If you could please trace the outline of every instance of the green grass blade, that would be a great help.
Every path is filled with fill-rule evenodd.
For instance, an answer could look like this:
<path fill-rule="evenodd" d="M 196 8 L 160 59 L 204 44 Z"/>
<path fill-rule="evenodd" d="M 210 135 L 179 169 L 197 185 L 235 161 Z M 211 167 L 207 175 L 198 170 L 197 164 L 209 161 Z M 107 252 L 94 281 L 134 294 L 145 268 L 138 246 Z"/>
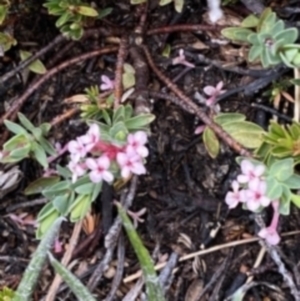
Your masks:
<path fill-rule="evenodd" d="M 27 301 L 31 300 L 31 296 L 33 292 L 35 286 L 38 280 L 39 275 L 42 269 L 47 256 L 47 253 L 51 248 L 58 234 L 61 224 L 64 219 L 65 218 L 61 217 L 56 220 L 48 230 L 44 237 L 39 244 L 30 262 L 25 271 L 21 281 L 18 287 L 15 295 L 12 301 Z"/>
<path fill-rule="evenodd" d="M 82 284 L 80 280 L 79 280 L 65 267 L 58 261 L 57 261 L 49 251 L 48 256 L 51 264 L 54 268 L 57 273 L 59 274 L 69 287 L 75 295 L 79 301 L 97 301 L 92 295 L 86 287 Z"/>
<path fill-rule="evenodd" d="M 133 225 L 126 212 L 120 204 L 117 204 L 118 212 L 129 239 L 132 245 L 140 263 L 145 281 L 146 289 L 146 293 L 149 301 L 165 301 L 164 294 L 159 282 L 154 266 L 152 259 L 148 251 L 144 246 L 140 238 Z"/>

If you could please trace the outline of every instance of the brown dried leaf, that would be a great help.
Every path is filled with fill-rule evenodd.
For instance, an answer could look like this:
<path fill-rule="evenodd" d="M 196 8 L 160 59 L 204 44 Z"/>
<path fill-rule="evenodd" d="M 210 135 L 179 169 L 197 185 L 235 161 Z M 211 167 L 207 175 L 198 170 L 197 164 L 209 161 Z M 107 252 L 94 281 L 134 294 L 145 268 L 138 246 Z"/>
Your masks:
<path fill-rule="evenodd" d="M 198 299 L 198 297 L 201 293 L 204 287 L 204 283 L 202 279 L 195 278 L 188 288 L 185 297 L 184 301 L 197 301 Z M 205 296 L 200 300 L 206 300 Z"/>
<path fill-rule="evenodd" d="M 65 103 L 85 103 L 89 102 L 89 101 L 88 97 L 84 94 L 77 94 L 65 99 L 64 100 Z"/>
<path fill-rule="evenodd" d="M 10 192 L 14 190 L 18 185 L 22 178 L 23 174 L 19 169 L 19 167 L 17 166 L 13 166 L 13 167 L 7 170 L 4 170 L 0 171 L 0 199 Z"/>

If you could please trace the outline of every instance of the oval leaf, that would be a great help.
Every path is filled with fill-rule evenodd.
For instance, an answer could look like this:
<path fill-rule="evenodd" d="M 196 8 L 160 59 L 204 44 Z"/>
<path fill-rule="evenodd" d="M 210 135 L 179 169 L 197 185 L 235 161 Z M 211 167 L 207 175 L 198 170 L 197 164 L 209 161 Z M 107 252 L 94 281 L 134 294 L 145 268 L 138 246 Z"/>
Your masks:
<path fill-rule="evenodd" d="M 49 177 L 45 178 L 46 177 L 40 178 L 38 179 L 28 185 L 24 191 L 24 194 L 27 195 L 31 195 L 35 194 L 40 193 L 45 189 L 54 185 L 55 184 L 59 182 L 60 178 L 59 176 L 51 176 L 53 177 Z"/>
<path fill-rule="evenodd" d="M 216 158 L 219 153 L 220 147 L 219 141 L 215 134 L 210 128 L 206 127 L 203 133 L 203 141 L 206 149 L 209 154 L 213 159 Z"/>

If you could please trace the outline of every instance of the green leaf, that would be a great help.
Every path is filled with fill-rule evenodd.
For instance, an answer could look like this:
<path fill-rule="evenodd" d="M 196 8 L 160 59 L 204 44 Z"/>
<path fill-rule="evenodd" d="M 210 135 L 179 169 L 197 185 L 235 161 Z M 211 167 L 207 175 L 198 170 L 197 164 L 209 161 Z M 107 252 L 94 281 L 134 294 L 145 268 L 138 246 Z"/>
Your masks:
<path fill-rule="evenodd" d="M 229 123 L 241 121 L 245 121 L 246 118 L 244 114 L 236 113 L 219 113 L 214 117 L 214 121 L 220 125 L 222 126 Z"/>
<path fill-rule="evenodd" d="M 122 81 L 123 87 L 125 90 L 129 89 L 129 88 L 134 86 L 136 82 L 135 77 L 136 76 L 132 73 L 123 73 L 122 76 Z"/>
<path fill-rule="evenodd" d="M 25 115 L 19 112 L 18 114 L 18 118 L 21 123 L 27 130 L 31 131 L 33 131 L 31 130 L 35 128 L 33 124 L 27 119 Z"/>
<path fill-rule="evenodd" d="M 64 12 L 66 13 L 63 13 L 57 21 L 56 20 L 55 26 L 59 28 L 60 27 L 62 26 L 72 19 L 73 15 L 70 13 L 68 12 Z"/>
<path fill-rule="evenodd" d="M 9 5 L 0 5 L 0 25 L 2 25 L 7 15 L 9 7 Z"/>
<path fill-rule="evenodd" d="M 262 48 L 261 46 L 255 46 L 253 45 L 250 49 L 248 56 L 248 58 L 250 62 L 253 62 L 260 57 L 261 54 L 263 49 Z"/>
<path fill-rule="evenodd" d="M 299 67 L 300 65 L 300 53 L 298 52 L 296 56 L 294 58 L 292 62 L 294 66 Z"/>
<path fill-rule="evenodd" d="M 48 166 L 47 156 L 45 151 L 38 143 L 34 142 L 32 144 L 32 150 L 34 154 L 36 160 L 45 168 L 49 167 Z"/>
<path fill-rule="evenodd" d="M 15 134 L 19 135 L 20 134 L 27 134 L 27 131 L 21 126 L 15 123 L 8 120 L 4 120 L 4 123 L 8 130 L 14 133 Z"/>
<path fill-rule="evenodd" d="M 53 206 L 52 202 L 50 202 L 46 204 L 40 211 L 37 217 L 37 222 L 39 222 L 45 218 L 53 212 L 56 211 L 54 207 Z"/>
<path fill-rule="evenodd" d="M 211 158 L 216 158 L 219 153 L 220 147 L 219 141 L 214 132 L 208 127 L 206 127 L 203 133 L 203 140 L 205 147 Z"/>
<path fill-rule="evenodd" d="M 64 193 L 66 194 L 60 195 L 58 196 L 53 199 L 52 203 L 54 208 L 62 215 L 66 215 L 68 211 L 70 203 L 71 203 L 70 201 L 71 197 L 69 193 Z M 73 192 L 74 198 L 75 196 Z"/>
<path fill-rule="evenodd" d="M 94 202 L 99 195 L 100 191 L 101 193 L 102 186 L 102 182 L 98 183 L 95 183 L 94 186 L 93 192 L 91 198 L 91 202 Z"/>
<path fill-rule="evenodd" d="M 25 144 L 27 145 L 23 145 L 23 146 L 11 151 L 9 155 L 10 157 L 15 158 L 26 158 L 29 154 L 31 147 L 31 145 L 29 144 Z"/>
<path fill-rule="evenodd" d="M 298 195 L 291 193 L 291 201 L 293 202 L 296 207 L 300 208 L 300 195 Z"/>
<path fill-rule="evenodd" d="M 50 213 L 46 216 L 46 217 L 39 221 L 39 225 L 36 231 L 36 237 L 37 239 L 41 239 L 49 229 L 55 222 L 59 217 L 59 213 L 55 209 Z"/>
<path fill-rule="evenodd" d="M 252 28 L 256 27 L 259 23 L 259 18 L 258 18 L 253 14 L 251 14 L 248 16 L 242 21 L 241 26 L 241 27 L 248 28 Z"/>
<path fill-rule="evenodd" d="M 271 200 L 275 200 L 280 198 L 283 192 L 283 190 L 282 186 L 274 177 L 270 176 L 268 176 L 266 180 L 267 186 L 267 198 L 268 196 Z"/>
<path fill-rule="evenodd" d="M 47 153 L 52 156 L 55 155 L 56 155 L 56 151 L 49 141 L 42 137 L 40 137 L 39 142 L 42 147 L 46 152 Z"/>
<path fill-rule="evenodd" d="M 283 52 L 279 52 L 279 54 L 283 62 L 287 67 L 294 68 L 293 64 L 290 63 L 290 62 L 285 55 L 285 51 L 283 54 Z"/>
<path fill-rule="evenodd" d="M 52 199 L 58 195 L 64 194 L 65 193 L 69 190 L 70 186 L 69 182 L 67 181 L 60 181 L 52 186 L 44 190 L 43 190 L 42 194 L 46 197 L 50 199 Z"/>
<path fill-rule="evenodd" d="M 95 185 L 93 184 L 95 183 L 87 183 L 76 187 L 75 190 L 76 193 L 81 194 L 88 195 L 86 194 L 91 194 L 93 191 Z"/>
<path fill-rule="evenodd" d="M 59 231 L 63 218 L 59 218 L 53 223 L 39 244 L 34 253 L 31 260 L 22 276 L 22 278 L 19 284 L 14 296 L 13 301 L 22 301 L 33 300 L 32 295 L 40 276 L 47 257 L 47 253 L 52 247 L 54 242 L 58 235 Z"/>
<path fill-rule="evenodd" d="M 113 9 L 112 7 L 108 7 L 104 9 L 101 9 L 98 15 L 98 19 L 102 19 L 104 18 L 112 13 Z"/>
<path fill-rule="evenodd" d="M 284 184 L 288 187 L 290 188 L 288 189 L 300 189 L 300 176 L 296 174 L 293 174 L 293 175 L 284 181 Z"/>
<path fill-rule="evenodd" d="M 47 70 L 44 65 L 40 60 L 35 60 L 28 66 L 29 70 L 35 73 L 40 74 L 44 74 L 48 71 Z M 29 52 L 22 50 L 20 50 L 20 53 L 21 61 L 23 61 L 27 59 L 33 55 Z"/>
<path fill-rule="evenodd" d="M 259 34 L 255 33 L 251 33 L 253 34 L 248 35 L 247 39 L 249 43 L 250 43 L 256 46 L 262 46 L 261 39 L 259 38 Z"/>
<path fill-rule="evenodd" d="M 296 49 L 287 49 L 289 50 L 285 50 L 284 53 L 285 58 L 291 63 L 295 57 L 298 53 L 298 50 Z"/>
<path fill-rule="evenodd" d="M 280 200 L 279 213 L 282 215 L 289 215 L 290 213 L 290 207 L 291 199 L 292 195 L 290 190 L 287 186 L 283 185 L 282 184 L 283 192 Z"/>
<path fill-rule="evenodd" d="M 128 131 L 124 123 L 125 122 L 118 122 L 114 124 L 109 131 L 109 134 L 111 138 L 118 141 L 123 142 L 125 141 L 128 134 Z"/>
<path fill-rule="evenodd" d="M 28 137 L 23 134 L 19 134 L 13 137 L 9 140 L 3 145 L 3 149 L 6 151 L 10 151 L 9 152 L 21 147 L 22 146 L 27 144 L 30 143 Z"/>
<path fill-rule="evenodd" d="M 260 22 L 259 26 L 260 26 L 259 32 L 264 33 L 270 33 L 275 24 L 277 20 L 276 15 L 275 13 L 271 12 L 266 15 L 262 23 Z M 260 20 L 261 22 L 261 19 Z"/>
<path fill-rule="evenodd" d="M 82 284 L 80 280 L 76 277 L 65 267 L 58 261 L 53 257 L 51 253 L 48 253 L 49 260 L 51 264 L 54 268 L 55 272 L 61 276 L 61 277 L 76 297 L 77 300 L 82 301 L 98 301 L 93 296 L 88 290 L 86 286 Z"/>
<path fill-rule="evenodd" d="M 292 158 L 289 158 L 285 159 L 279 160 L 272 164 L 272 165 L 269 170 L 269 174 L 273 176 L 272 177 L 276 178 L 278 181 L 283 182 L 285 181 L 293 175 L 294 171 L 294 161 Z"/>
<path fill-rule="evenodd" d="M 245 147 L 248 148 L 256 148 L 260 146 L 262 142 L 262 135 L 264 131 L 260 126 L 251 122 L 246 121 L 242 121 L 240 122 L 234 122 L 226 124 L 222 126 L 224 130 L 228 133 L 236 140 Z"/>
<path fill-rule="evenodd" d="M 253 33 L 253 31 L 249 29 L 245 28 L 235 27 L 229 27 L 222 30 L 221 33 L 224 37 L 230 40 L 236 41 L 247 42 L 248 42 L 248 36 Z"/>
<path fill-rule="evenodd" d="M 295 42 L 297 40 L 298 36 L 298 31 L 297 29 L 293 27 L 294 28 L 289 28 L 277 33 L 274 37 L 275 40 L 284 40 L 284 44 L 291 44 Z"/>
<path fill-rule="evenodd" d="M 73 176 L 72 175 L 72 174 L 68 168 L 63 167 L 59 165 L 56 165 L 56 169 L 59 175 L 60 175 L 64 178 L 67 179 Z"/>
<path fill-rule="evenodd" d="M 274 25 L 270 32 L 272 36 L 276 35 L 278 33 L 283 31 L 285 27 L 284 22 L 282 20 L 278 20 Z"/>
<path fill-rule="evenodd" d="M 59 176 L 52 176 L 50 177 L 43 177 L 38 179 L 33 182 L 32 182 L 25 188 L 24 193 L 26 195 L 31 195 L 40 193 L 47 188 L 48 188 L 59 182 L 60 178 Z"/>
<path fill-rule="evenodd" d="M 160 0 L 159 3 L 160 6 L 164 6 L 172 2 L 174 0 Z"/>
<path fill-rule="evenodd" d="M 155 115 L 151 114 L 140 114 L 138 115 L 126 120 L 125 123 L 126 128 L 130 131 L 139 130 L 139 129 L 149 125 L 150 123 L 154 121 L 155 117 Z"/>
<path fill-rule="evenodd" d="M 176 12 L 181 13 L 183 9 L 184 4 L 184 0 L 174 0 L 174 5 Z"/>
<path fill-rule="evenodd" d="M 85 16 L 94 17 L 98 16 L 98 12 L 93 8 L 88 6 L 78 6 L 76 9 L 76 11 L 80 14 Z"/>
<path fill-rule="evenodd" d="M 165 47 L 162 52 L 162 56 L 168 58 L 170 57 L 171 51 L 171 46 L 170 44 L 166 44 Z"/>
<path fill-rule="evenodd" d="M 87 213 L 90 209 L 91 205 L 91 196 L 89 195 L 79 195 L 73 203 L 69 208 L 70 216 L 70 220 L 71 222 L 75 222 L 82 219 Z"/>
<path fill-rule="evenodd" d="M 260 56 L 262 65 L 265 69 L 266 68 L 270 67 L 271 63 L 268 56 L 267 51 L 269 51 L 265 48 L 263 48 Z"/>
<path fill-rule="evenodd" d="M 124 121 L 125 119 L 125 109 L 123 105 L 121 105 L 114 111 L 113 116 L 113 122 L 116 123 L 120 121 Z"/>
<path fill-rule="evenodd" d="M 42 133 L 43 136 L 49 135 L 48 134 L 51 128 L 51 124 L 49 123 L 43 123 L 38 127 L 41 129 Z"/>
<path fill-rule="evenodd" d="M 39 128 L 33 128 L 31 131 L 35 139 L 38 141 L 41 139 L 42 135 L 42 130 Z"/>
<path fill-rule="evenodd" d="M 128 216 L 124 208 L 122 208 L 120 204 L 117 204 L 117 209 L 123 225 L 125 229 L 130 242 L 138 258 L 143 273 L 143 277 L 145 281 L 146 289 L 146 294 L 149 301 L 165 301 L 164 294 L 156 273 L 152 259 L 148 251 L 145 247 Z"/>
<path fill-rule="evenodd" d="M 130 3 L 133 5 L 135 5 L 147 2 L 147 0 L 130 0 Z"/>

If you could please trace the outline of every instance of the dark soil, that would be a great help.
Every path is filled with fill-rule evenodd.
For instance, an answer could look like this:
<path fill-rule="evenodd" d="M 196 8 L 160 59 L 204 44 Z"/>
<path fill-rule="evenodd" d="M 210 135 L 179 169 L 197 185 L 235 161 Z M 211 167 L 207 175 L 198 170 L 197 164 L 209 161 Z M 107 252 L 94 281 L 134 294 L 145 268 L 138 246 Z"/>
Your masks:
<path fill-rule="evenodd" d="M 135 212 L 147 208 L 143 223 L 139 223 L 138 230 L 145 245 L 157 262 L 164 262 L 174 252 L 181 256 L 200 250 L 247 238 L 255 237 L 257 232 L 253 214 L 240 208 L 229 211 L 224 201 L 224 197 L 239 170 L 235 161 L 236 153 L 222 142 L 220 155 L 215 159 L 210 158 L 204 146 L 201 135 L 194 135 L 195 126 L 202 123 L 195 117 L 170 101 L 161 98 L 148 96 L 149 103 L 156 118 L 152 125 L 149 146 L 150 154 L 147 160 L 147 175 L 139 177 L 135 196 L 131 210 Z M 179 30 L 171 33 L 146 36 L 143 42 L 149 49 L 157 67 L 195 102 L 200 105 L 195 94 L 202 93 L 206 85 L 215 85 L 222 80 L 227 92 L 219 103 L 222 112 L 239 112 L 247 115 L 247 119 L 266 127 L 273 114 L 250 106 L 254 102 L 273 108 L 270 100 L 262 94 L 271 87 L 272 82 L 293 75 L 285 70 L 267 74 L 262 71 L 261 76 L 242 75 L 255 68 L 241 57 L 234 54 L 240 46 L 221 43 L 220 27 L 209 24 L 206 14 L 206 1 L 185 0 L 185 9 L 180 15 L 174 11 L 172 4 L 160 8 L 154 0 L 149 5 L 145 30 L 180 24 L 207 24 L 208 30 Z M 261 248 L 258 241 L 229 248 L 220 247 L 220 250 L 177 263 L 174 277 L 169 285 L 167 300 L 196 301 L 204 289 L 204 295 L 201 300 L 224 300 L 246 281 L 249 275 L 259 284 L 248 291 L 244 300 L 294 300 L 277 267 L 267 253 L 258 267 L 253 268 Z M 28 184 L 42 174 L 42 170 L 34 161 L 27 159 L 19 165 L 24 176 L 18 186 L 0 200 L 0 287 L 16 288 L 38 242 L 35 238 L 35 230 L 32 225 L 18 223 L 11 218 L 11 214 L 27 213 L 26 220 L 33 220 L 43 205 L 42 201 L 36 205 L 36 198 L 24 196 L 23 191 Z M 52 76 L 27 99 L 21 110 L 34 124 L 49 122 L 77 105 L 64 102 L 66 98 L 83 93 L 85 88 L 100 84 L 101 75 L 114 76 L 117 58 L 117 52 L 82 61 Z M 65 40 L 41 57 L 48 69 L 79 55 L 108 45 L 117 45 L 121 36 L 135 37 L 134 31 L 138 24 L 142 13 L 141 6 L 129 6 L 129 1 L 104 1 L 95 3 L 99 8 L 114 7 L 109 16 L 90 25 L 97 32 L 77 42 Z M 20 49 L 36 52 L 50 43 L 60 34 L 54 25 L 56 18 L 49 16 L 44 8 L 35 2 L 12 1 L 13 11 L 4 27 L 13 31 L 18 43 L 0 59 L 0 76 L 18 66 Z M 82 232 L 72 260 L 72 270 L 86 283 L 105 253 L 104 238 L 116 215 L 111 202 L 119 198 L 123 190 L 107 187 L 93 206 L 93 213 L 99 217 L 94 233 Z M 0 86 L 0 116 L 4 114 L 16 99 L 22 95 L 39 76 L 21 71 Z M 51 140 L 63 144 L 87 129 L 77 113 L 59 123 L 51 132 Z M 300 246 L 297 236 L 289 236 L 282 239 L 280 246 L 280 254 L 289 271 L 297 278 Z M 94 292 L 98 300 L 104 300 L 111 289 L 116 270 L 118 256 L 116 251 L 108 268 Z M 34 295 L 34 300 L 41 300 L 46 296 L 54 276 L 52 268 L 45 266 Z M 124 279 L 140 269 L 137 259 L 125 236 Z M 271 1 L 275 11 L 291 24 L 297 24 L 298 14 L 286 13 L 286 7 L 293 7 L 293 1 Z M 300 224 L 298 210 L 294 208 L 291 216 L 281 219 L 281 233 L 296 230 Z M 149 80 L 146 84 L 148 90 L 174 95 L 149 68 Z M 251 13 L 240 2 L 226 7 L 226 19 L 242 17 Z M 197 66 L 193 69 L 171 64 L 172 60 L 181 48 L 185 50 L 186 58 Z M 60 235 L 64 250 L 56 255 L 60 260 L 68 243 L 74 224 L 65 222 Z M 127 283 L 121 282 L 112 300 L 122 300 L 135 281 Z M 55 300 L 76 300 L 63 283 Z M 162 56 L 162 52 L 167 44 L 171 49 L 170 59 Z M 134 58 L 129 55 L 125 61 L 134 64 Z M 2 127 L 1 134 L 2 143 L 6 132 Z M 210 232 L 220 226 L 213 238 Z M 289 111 L 282 113 L 289 117 L 293 117 Z M 276 286 L 274 290 L 262 283 Z M 268 211 L 264 221 L 269 222 Z M 131 97 L 128 102 L 135 102 Z"/>

